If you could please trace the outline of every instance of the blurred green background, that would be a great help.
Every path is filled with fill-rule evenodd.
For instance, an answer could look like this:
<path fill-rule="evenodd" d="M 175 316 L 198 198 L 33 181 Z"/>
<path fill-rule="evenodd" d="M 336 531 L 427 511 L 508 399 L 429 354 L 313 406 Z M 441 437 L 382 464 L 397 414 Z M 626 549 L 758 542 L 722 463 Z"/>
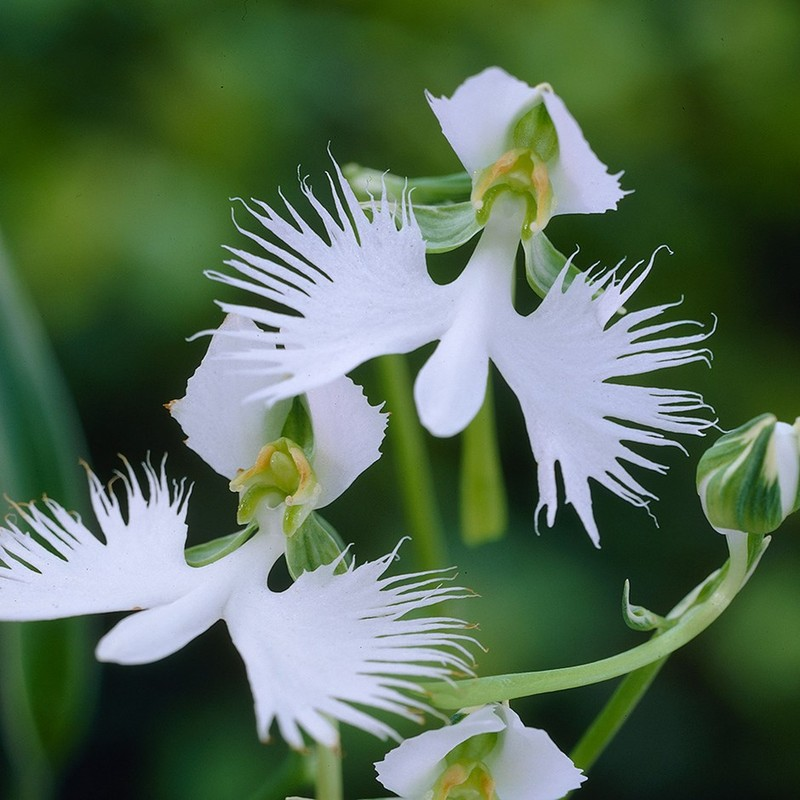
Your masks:
<path fill-rule="evenodd" d="M 702 391 L 728 429 L 768 409 L 790 422 L 800 413 L 800 332 L 798 324 L 800 225 L 800 7 L 796 0 L 493 2 L 169 1 L 2 0 L 0 12 L 0 229 L 17 272 L 38 307 L 77 406 L 89 445 L 82 456 L 104 477 L 118 465 L 118 452 L 135 461 L 168 451 L 170 472 L 197 481 L 189 518 L 194 541 L 229 532 L 235 503 L 224 482 L 183 446 L 181 432 L 160 405 L 181 394 L 207 343 L 184 338 L 221 320 L 213 298 L 233 296 L 201 275 L 224 259 L 221 243 L 241 243 L 230 221 L 230 196 L 275 200 L 277 186 L 296 201 L 298 167 L 322 187 L 329 143 L 335 158 L 411 175 L 447 173 L 459 167 L 422 94 L 450 94 L 464 78 L 494 63 L 530 83 L 549 81 L 567 102 L 599 156 L 634 192 L 613 215 L 553 220 L 547 234 L 568 253 L 579 243 L 583 265 L 647 257 L 661 242 L 672 246 L 634 302 L 641 305 L 685 298 L 676 315 L 707 321 L 718 315 L 714 368 L 684 367 L 663 380 Z M 462 580 L 483 596 L 459 611 L 482 625 L 482 673 L 563 666 L 610 654 L 638 640 L 622 623 L 618 604 L 624 577 L 632 579 L 633 599 L 662 612 L 724 559 L 723 542 L 705 524 L 694 494 L 693 471 L 703 443 L 687 442 L 691 458 L 669 453 L 669 477 L 649 476 L 660 528 L 642 512 L 596 492 L 603 549 L 595 552 L 569 509 L 560 512 L 557 529 L 533 535 L 534 472 L 515 400 L 500 386 L 501 443 L 512 501 L 512 531 L 504 542 L 468 552 L 457 543 L 457 441 L 432 441 L 446 518 Z M 781 529 L 752 583 L 716 626 L 673 658 L 580 792 L 585 798 L 784 797 L 796 793 L 800 744 L 800 526 L 795 519 Z M 250 798 L 284 756 L 282 744 L 258 745 L 244 670 L 220 626 L 176 655 L 153 666 L 103 669 L 96 719 L 66 776 L 60 798 Z M 403 532 L 390 459 L 383 459 L 328 515 L 363 559 L 383 554 Z M 568 750 L 613 688 L 603 685 L 517 704 L 529 724 L 544 727 Z M 348 797 L 377 796 L 369 759 L 381 757 L 381 744 L 347 733 Z M 358 372 L 375 403 L 381 394 L 368 367 Z M 0 753 L 0 795 L 9 764 Z M 375 507 L 398 512 L 375 519 Z"/>

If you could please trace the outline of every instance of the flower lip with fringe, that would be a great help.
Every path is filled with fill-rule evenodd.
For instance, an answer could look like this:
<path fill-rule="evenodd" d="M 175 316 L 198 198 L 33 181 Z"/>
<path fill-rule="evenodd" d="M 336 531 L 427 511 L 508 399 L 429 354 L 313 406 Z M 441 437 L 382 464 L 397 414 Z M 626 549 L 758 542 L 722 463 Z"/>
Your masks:
<path fill-rule="evenodd" d="M 91 501 L 104 542 L 54 500 L 44 498 L 41 509 L 34 504 L 15 506 L 17 521 L 0 528 L 0 619 L 17 621 L 50 619 L 114 611 L 133 611 L 100 640 L 96 653 L 99 660 L 124 664 L 148 663 L 171 655 L 222 618 L 244 662 L 254 699 L 258 735 L 267 740 L 274 719 L 284 739 L 294 748 L 304 747 L 304 733 L 329 748 L 339 742 L 333 719 L 350 724 L 383 738 L 398 737 L 390 725 L 363 709 L 386 711 L 414 720 L 429 709 L 418 689 L 418 683 L 471 673 L 469 650 L 475 639 L 463 632 L 467 624 L 451 617 L 406 617 L 439 602 L 470 596 L 471 592 L 449 583 L 452 575 L 442 571 L 386 577 L 397 551 L 337 574 L 335 562 L 304 573 L 284 593 L 270 591 L 266 577 L 283 550 L 283 533 L 265 528 L 228 556 L 200 568 L 188 566 L 184 556 L 188 487 L 169 483 L 162 464 L 160 471 L 143 464 L 145 492 L 129 463 L 120 475 L 128 513 L 123 514 L 118 496 L 88 471 Z"/>
<path fill-rule="evenodd" d="M 266 252 L 266 256 L 231 248 L 235 258 L 226 262 L 244 277 L 212 272 L 210 277 L 282 305 L 286 310 L 221 303 L 222 308 L 270 329 L 229 332 L 244 343 L 234 357 L 248 374 L 262 378 L 254 396 L 271 404 L 335 381 L 362 363 L 380 355 L 409 352 L 434 340 L 440 342 L 416 378 L 414 394 L 421 422 L 437 437 L 461 432 L 480 409 L 492 360 L 521 403 L 533 454 L 538 463 L 539 502 L 536 515 L 545 510 L 547 525 L 553 526 L 557 504 L 555 465 L 559 462 L 564 481 L 566 503 L 573 504 L 594 544 L 600 542 L 588 484 L 591 478 L 631 504 L 646 507 L 654 496 L 631 475 L 624 462 L 662 473 L 665 467 L 633 450 L 625 443 L 676 446 L 669 434 L 700 435 L 711 423 L 708 405 L 694 392 L 623 384 L 617 380 L 697 361 L 709 363 L 709 351 L 693 347 L 709 333 L 676 333 L 676 329 L 700 324 L 690 320 L 660 321 L 671 303 L 619 314 L 652 269 L 654 256 L 622 275 L 619 269 L 577 274 L 567 286 L 568 262 L 538 308 L 528 316 L 518 314 L 512 303 L 513 270 L 523 210 L 512 198 L 501 198 L 464 272 L 451 284 L 437 285 L 427 273 L 424 242 L 407 203 L 403 206 L 401 227 L 396 227 L 394 203 L 375 199 L 367 216 L 335 163 L 330 181 L 334 212 L 327 211 L 305 183 L 302 189 L 327 234 L 320 237 L 287 201 L 288 221 L 263 202 L 246 207 L 269 236 L 242 231 Z"/>

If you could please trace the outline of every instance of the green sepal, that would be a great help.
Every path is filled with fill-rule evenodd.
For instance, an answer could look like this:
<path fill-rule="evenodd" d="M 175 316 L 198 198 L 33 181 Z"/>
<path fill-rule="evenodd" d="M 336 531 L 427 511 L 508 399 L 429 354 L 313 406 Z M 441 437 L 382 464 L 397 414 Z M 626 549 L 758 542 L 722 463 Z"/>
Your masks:
<path fill-rule="evenodd" d="M 292 399 L 290 408 L 282 428 L 280 436 L 292 440 L 305 452 L 307 459 L 311 462 L 314 452 L 314 445 L 313 426 L 305 395 Z"/>
<path fill-rule="evenodd" d="M 479 232 L 483 226 L 478 220 L 472 203 L 468 201 L 446 205 L 422 205 L 412 204 L 416 220 L 426 244 L 426 252 L 433 253 L 447 252 L 464 244 Z"/>
<path fill-rule="evenodd" d="M 299 528 L 286 539 L 286 563 L 291 576 L 295 581 L 303 572 L 312 571 L 323 565 L 329 564 L 338 559 L 345 550 L 344 543 L 334 527 L 315 512 L 311 512 Z M 340 560 L 335 569 L 335 574 L 340 574 L 346 571 L 349 560 L 345 557 Z"/>
<path fill-rule="evenodd" d="M 497 439 L 491 379 L 488 383 L 484 401 L 480 410 L 464 431 L 462 438 L 460 489 L 461 535 L 465 545 L 474 546 L 501 539 L 505 534 L 508 522 L 507 501 Z"/>
<path fill-rule="evenodd" d="M 626 579 L 623 588 L 622 609 L 623 617 L 627 626 L 634 630 L 643 632 L 661 629 L 666 626 L 669 626 L 668 621 L 663 617 L 642 606 L 630 603 L 630 581 Z"/>
<path fill-rule="evenodd" d="M 385 192 L 388 199 L 400 201 L 405 195 L 416 204 L 425 205 L 434 205 L 457 202 L 469 199 L 472 188 L 472 180 L 468 173 L 462 172 L 441 176 L 432 176 L 409 178 L 359 165 L 352 162 L 342 167 L 342 172 L 360 202 L 381 198 Z"/>
<path fill-rule="evenodd" d="M 185 558 L 188 565 L 194 567 L 201 567 L 212 563 L 230 554 L 240 547 L 252 537 L 258 529 L 257 525 L 253 524 L 241 530 L 185 549 Z"/>
<path fill-rule="evenodd" d="M 545 297 L 555 281 L 569 261 L 562 253 L 555 248 L 543 232 L 539 231 L 522 238 L 523 249 L 525 257 L 525 269 L 527 281 L 530 286 L 541 298 Z M 571 261 L 565 275 L 562 288 L 566 289 L 581 271 Z"/>
<path fill-rule="evenodd" d="M 306 503 L 293 505 L 286 504 L 284 508 L 283 519 L 283 530 L 286 536 L 293 537 L 303 526 L 313 512 L 313 505 Z"/>
<path fill-rule="evenodd" d="M 547 162 L 556 157 L 559 149 L 558 138 L 555 126 L 544 103 L 542 102 L 534 106 L 519 119 L 514 128 L 512 136 L 514 147 L 530 149 L 543 161 Z"/>

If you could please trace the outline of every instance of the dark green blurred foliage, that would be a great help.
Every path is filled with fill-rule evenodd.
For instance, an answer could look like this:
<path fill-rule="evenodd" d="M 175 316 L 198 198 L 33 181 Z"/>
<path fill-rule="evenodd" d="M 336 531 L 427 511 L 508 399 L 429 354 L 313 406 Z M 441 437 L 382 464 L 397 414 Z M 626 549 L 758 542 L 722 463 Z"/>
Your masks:
<path fill-rule="evenodd" d="M 182 339 L 221 320 L 212 298 L 232 295 L 201 276 L 224 259 L 220 243 L 241 244 L 229 219 L 229 196 L 277 200 L 277 186 L 298 203 L 297 167 L 323 192 L 328 143 L 336 158 L 412 175 L 453 172 L 459 165 L 423 98 L 423 89 L 449 95 L 465 77 L 495 63 L 530 83 L 548 80 L 567 102 L 597 153 L 634 193 L 605 217 L 556 218 L 547 234 L 566 253 L 579 243 L 582 265 L 644 259 L 662 242 L 671 245 L 633 306 L 686 298 L 674 315 L 707 321 L 718 314 L 714 368 L 689 367 L 653 380 L 701 390 L 728 429 L 766 410 L 789 422 L 800 412 L 796 258 L 800 211 L 800 6 L 793 0 L 644 2 L 640 0 L 376 2 L 90 2 L 86 0 L 8 0 L 0 6 L 0 220 L 23 277 L 41 310 L 89 436 L 88 460 L 106 477 L 121 451 L 133 461 L 167 450 L 169 472 L 197 480 L 189 516 L 193 543 L 232 531 L 235 501 L 222 480 L 181 445 L 181 433 L 160 406 L 180 394 L 207 345 Z M 534 471 L 515 400 L 499 385 L 496 399 L 511 511 L 510 537 L 472 552 L 457 546 L 457 442 L 431 443 L 461 579 L 482 595 L 460 611 L 482 623 L 481 672 L 559 666 L 599 657 L 638 641 L 618 615 L 622 581 L 629 576 L 636 601 L 662 612 L 725 557 L 722 542 L 706 525 L 695 499 L 693 474 L 703 443 L 686 442 L 691 457 L 669 452 L 670 476 L 644 478 L 662 500 L 654 506 L 660 525 L 614 498 L 595 495 L 603 549 L 595 553 L 568 508 L 560 511 L 558 529 L 533 536 Z M 800 602 L 791 580 L 800 565 L 799 524 L 788 520 L 751 583 L 716 628 L 670 660 L 653 689 L 593 772 L 580 796 L 626 798 L 784 796 L 797 790 L 800 704 L 796 635 Z M 162 663 L 135 669 L 108 667 L 97 727 L 63 797 L 244 797 L 276 770 L 280 745 L 258 746 L 244 673 L 225 636 L 215 631 Z M 383 553 L 405 532 L 395 505 L 388 457 L 330 511 L 330 520 L 363 560 Z M 601 686 L 518 704 L 529 723 L 544 726 L 568 750 L 613 687 Z M 367 757 L 382 757 L 381 745 L 347 732 L 344 747 L 353 796 L 376 796 Z M 464 256 L 437 256 L 433 268 L 450 273 Z M 359 371 L 374 402 L 380 398 L 370 368 Z M 373 518 L 375 505 L 387 508 L 387 518 Z"/>
<path fill-rule="evenodd" d="M 0 790 L 19 800 L 48 797 L 69 759 L 79 747 L 91 710 L 96 671 L 91 655 L 92 622 L 83 618 L 22 624 L 0 624 L 0 739 L 6 743 L 9 755 L 9 775 L 0 779 Z M 74 411 L 33 307 L 18 285 L 0 241 L 0 483 L 7 494 L 21 502 L 47 491 L 77 508 L 82 507 L 84 494 L 78 487 L 76 461 L 81 439 Z"/>

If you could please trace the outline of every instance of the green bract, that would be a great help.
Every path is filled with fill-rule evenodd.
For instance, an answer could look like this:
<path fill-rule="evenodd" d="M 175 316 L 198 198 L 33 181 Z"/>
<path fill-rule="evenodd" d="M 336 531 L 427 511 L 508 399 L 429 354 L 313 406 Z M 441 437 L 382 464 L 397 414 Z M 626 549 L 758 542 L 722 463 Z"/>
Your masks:
<path fill-rule="evenodd" d="M 763 414 L 721 437 L 701 458 L 697 473 L 697 486 L 706 515 L 714 528 L 764 534 L 775 530 L 788 515 L 800 508 L 800 418 L 792 425 L 778 421 L 773 414 Z"/>

